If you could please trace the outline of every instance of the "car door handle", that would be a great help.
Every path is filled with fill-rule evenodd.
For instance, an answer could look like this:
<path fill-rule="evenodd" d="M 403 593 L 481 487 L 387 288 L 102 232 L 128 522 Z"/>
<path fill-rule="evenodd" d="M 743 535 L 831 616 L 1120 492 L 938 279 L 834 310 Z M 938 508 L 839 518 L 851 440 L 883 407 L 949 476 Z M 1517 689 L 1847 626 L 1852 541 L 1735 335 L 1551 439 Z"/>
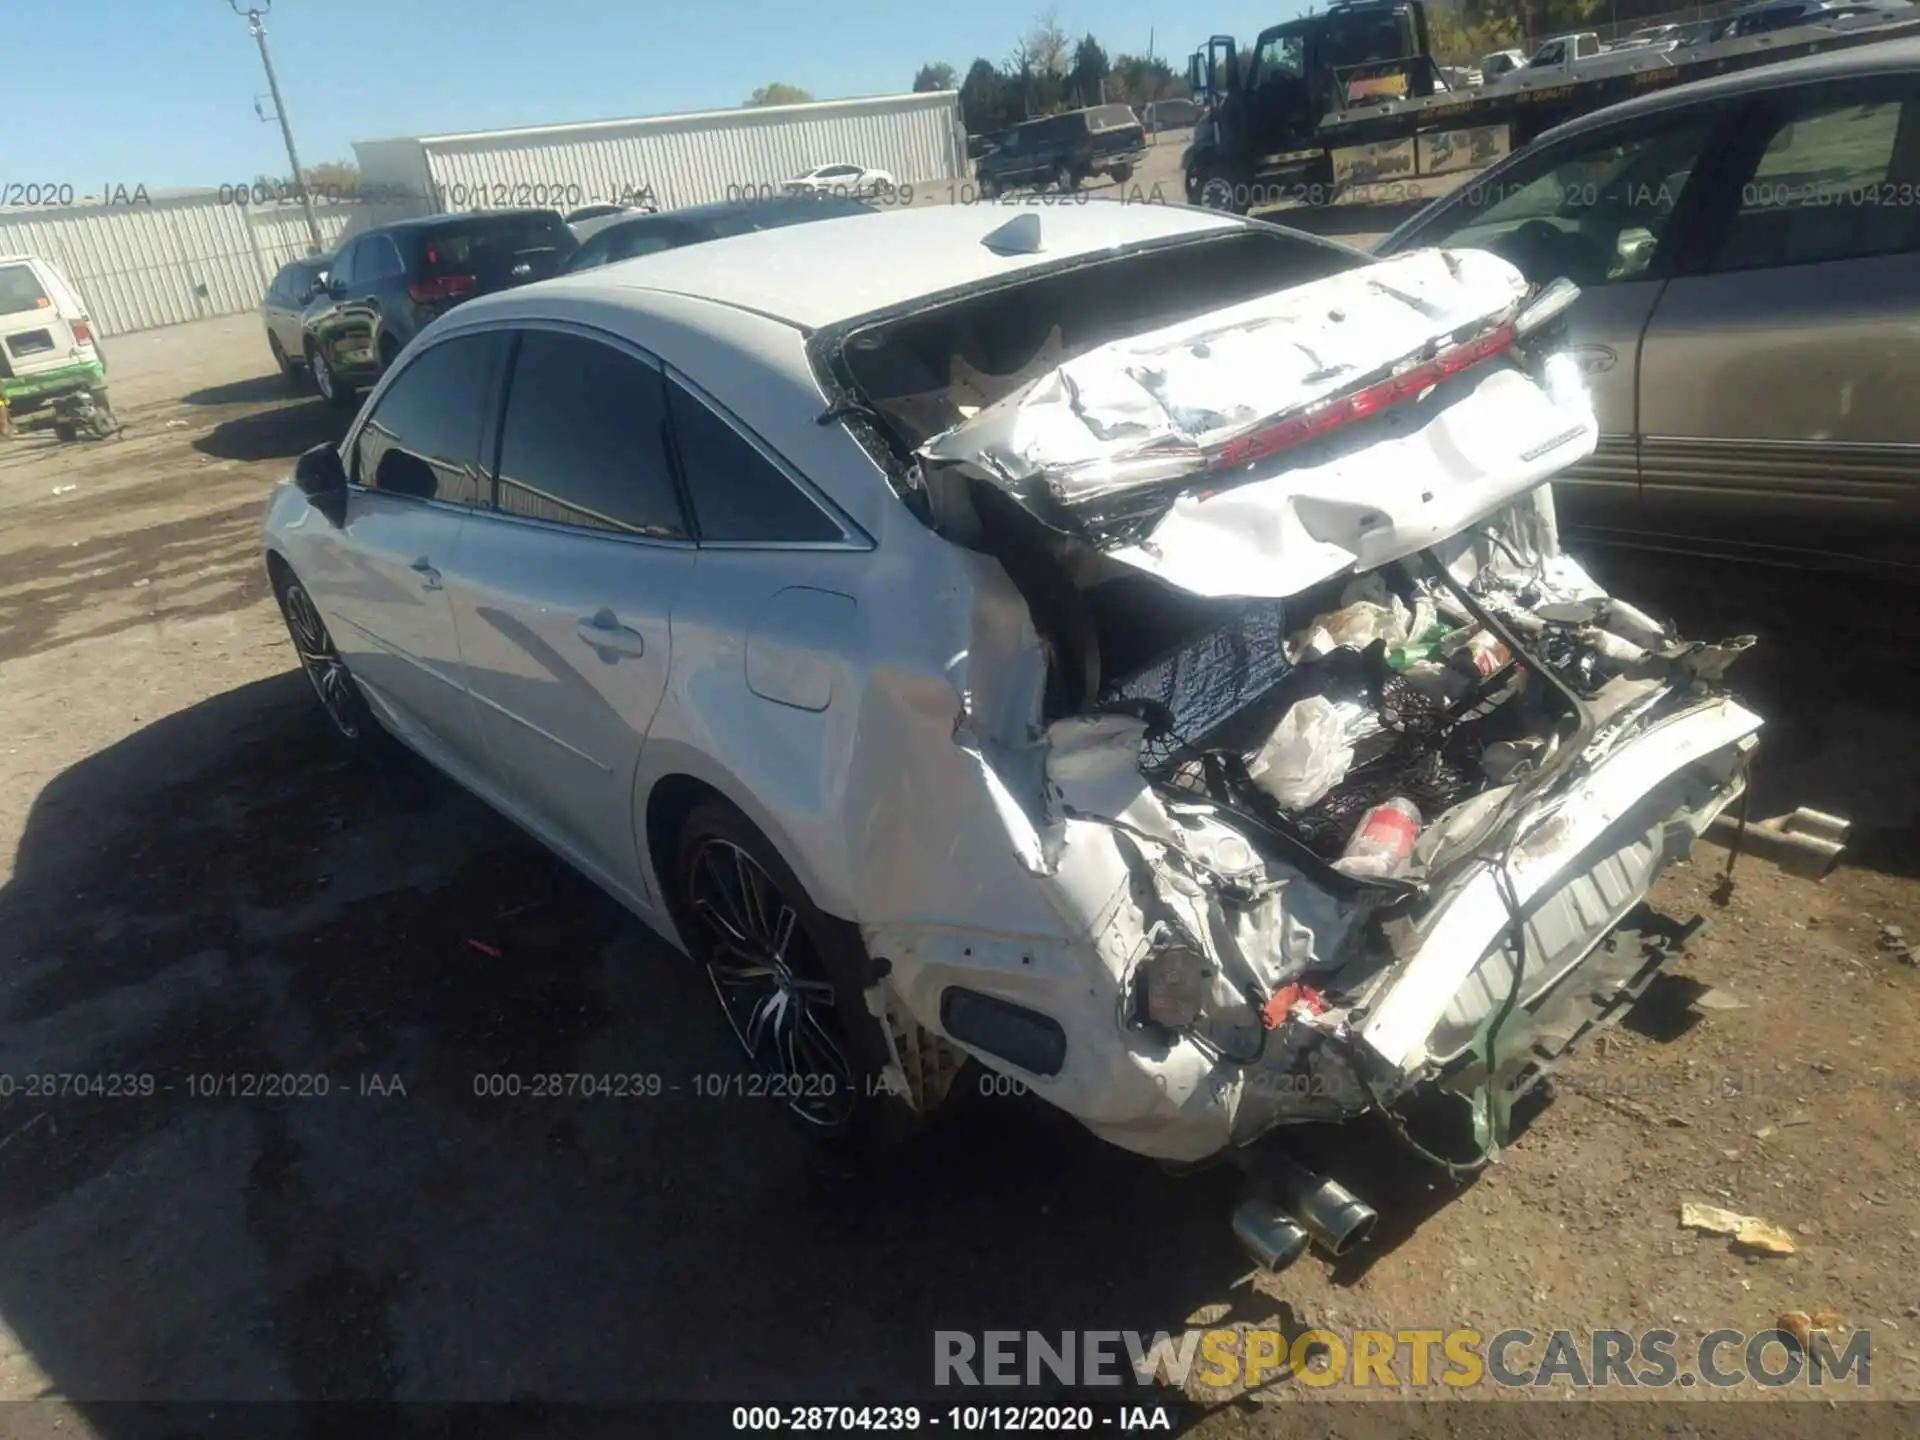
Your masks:
<path fill-rule="evenodd" d="M 409 568 L 420 577 L 423 588 L 430 590 L 437 590 L 441 588 L 441 573 L 432 566 L 427 556 L 421 556 L 413 562 Z"/>
<path fill-rule="evenodd" d="M 1591 344 L 1571 347 L 1567 352 L 1573 359 L 1583 374 L 1591 375 L 1605 372 L 1613 368 L 1618 358 L 1614 350 L 1604 345 Z"/>
<path fill-rule="evenodd" d="M 611 609 L 603 608 L 592 617 L 580 620 L 575 630 L 580 639 L 597 650 L 633 657 L 645 655 L 645 638 L 640 632 L 621 624 Z"/>

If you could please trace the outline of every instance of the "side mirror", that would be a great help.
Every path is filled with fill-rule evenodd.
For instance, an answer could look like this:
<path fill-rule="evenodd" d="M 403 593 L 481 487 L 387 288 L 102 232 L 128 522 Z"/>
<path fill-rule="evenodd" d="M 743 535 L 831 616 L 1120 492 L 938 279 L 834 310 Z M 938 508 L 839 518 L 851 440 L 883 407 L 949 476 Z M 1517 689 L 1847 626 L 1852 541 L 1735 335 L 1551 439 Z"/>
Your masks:
<path fill-rule="evenodd" d="M 304 451 L 296 461 L 293 477 L 295 487 L 305 495 L 312 506 L 336 526 L 343 524 L 348 481 L 343 461 L 336 445 L 323 443 Z"/>
<path fill-rule="evenodd" d="M 1188 81 L 1190 89 L 1195 95 L 1203 95 L 1209 90 L 1204 53 L 1196 52 L 1189 57 L 1188 68 Z"/>

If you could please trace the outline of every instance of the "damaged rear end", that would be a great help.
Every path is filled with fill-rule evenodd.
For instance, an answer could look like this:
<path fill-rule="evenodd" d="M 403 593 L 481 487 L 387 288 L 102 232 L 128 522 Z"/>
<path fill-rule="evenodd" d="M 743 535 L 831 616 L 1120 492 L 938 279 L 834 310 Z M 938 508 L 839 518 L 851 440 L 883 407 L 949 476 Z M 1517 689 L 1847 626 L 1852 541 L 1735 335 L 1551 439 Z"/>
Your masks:
<path fill-rule="evenodd" d="M 1009 846 L 1078 945 L 1041 963 L 983 912 L 976 925 L 869 924 L 869 948 L 888 959 L 890 1002 L 993 1067 L 1018 1076 L 1112 1142 L 1167 1161 L 1243 1158 L 1268 1183 L 1235 1222 L 1254 1253 L 1280 1264 L 1311 1234 L 1335 1251 L 1364 1236 L 1370 1211 L 1257 1143 L 1290 1125 L 1379 1113 L 1427 1159 L 1470 1168 L 1497 1154 L 1511 1101 L 1635 998 L 1684 937 L 1645 907 L 1651 884 L 1742 791 L 1760 720 L 1724 693 L 1723 672 L 1748 642 L 1690 642 L 1603 589 L 1559 546 L 1549 478 L 1594 450 L 1596 421 L 1575 366 L 1556 350 L 1570 285 L 1531 294 L 1513 267 L 1485 253 L 1423 251 L 1380 263 L 1328 261 L 1294 285 L 1223 284 L 1172 317 L 1112 286 L 1105 326 L 1082 281 L 951 301 L 844 336 L 838 374 L 894 446 L 904 495 L 942 536 L 998 561 L 1027 604 L 1041 656 L 1024 705 L 963 712 L 953 741 L 975 756 Z M 1473 1150 L 1442 1155 L 1401 1116 L 1416 1091 L 1456 1096 L 1472 1115 Z M 1022 335 L 983 361 L 981 335 Z"/>

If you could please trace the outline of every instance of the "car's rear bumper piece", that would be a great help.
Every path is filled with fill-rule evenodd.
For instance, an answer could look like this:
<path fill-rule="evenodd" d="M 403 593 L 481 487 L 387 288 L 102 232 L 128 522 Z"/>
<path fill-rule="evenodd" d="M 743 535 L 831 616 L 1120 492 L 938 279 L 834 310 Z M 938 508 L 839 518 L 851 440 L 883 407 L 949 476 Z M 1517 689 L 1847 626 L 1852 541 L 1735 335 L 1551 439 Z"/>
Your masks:
<path fill-rule="evenodd" d="M 99 361 L 81 363 L 0 379 L 0 390 L 10 406 L 23 401 L 43 400 L 78 391 L 98 389 L 105 385 L 105 367 Z"/>
<path fill-rule="evenodd" d="M 1513 988 L 1511 895 L 1525 918 L 1526 956 L 1514 1005 L 1498 1028 L 1499 1079 L 1525 1083 L 1529 1066 L 1560 1057 L 1650 978 L 1641 960 L 1621 972 L 1619 948 L 1606 942 L 1637 914 L 1656 880 L 1742 791 L 1760 720 L 1724 697 L 1679 713 L 1603 756 L 1582 782 L 1515 817 L 1503 888 L 1490 861 L 1459 877 L 1423 905 L 1396 958 L 1342 1011 L 1296 1018 L 1268 1032 L 1255 1020 L 1229 1045 L 1215 1036 L 1172 1035 L 1129 1024 L 1139 960 L 1150 950 L 1137 907 L 1140 851 L 1109 826 L 1071 823 L 1053 884 L 1062 908 L 1084 915 L 1091 939 L 1066 953 L 1055 941 L 962 928 L 881 927 L 867 938 L 892 966 L 888 984 L 921 1022 L 1014 1076 L 1115 1144 L 1160 1159 L 1191 1163 L 1256 1139 L 1278 1125 L 1353 1118 L 1428 1082 L 1456 1091 L 1482 1082 L 1485 1032 Z M 1275 958 L 1335 947 L 1356 919 L 1348 905 L 1301 879 L 1293 881 L 1265 919 Z"/>

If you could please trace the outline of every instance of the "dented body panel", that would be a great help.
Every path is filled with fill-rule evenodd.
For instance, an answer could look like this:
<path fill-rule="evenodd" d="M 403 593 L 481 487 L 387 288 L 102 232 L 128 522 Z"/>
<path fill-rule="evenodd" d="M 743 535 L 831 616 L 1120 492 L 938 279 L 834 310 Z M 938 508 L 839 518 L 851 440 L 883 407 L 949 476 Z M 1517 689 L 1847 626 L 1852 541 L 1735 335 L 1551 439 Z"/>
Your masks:
<path fill-rule="evenodd" d="M 1038 223 L 1046 251 L 1005 256 L 985 245 L 993 218 L 964 209 L 818 224 L 780 240 L 747 236 L 470 303 L 442 335 L 537 322 L 613 334 L 695 381 L 832 513 L 841 543 L 683 545 L 657 710 L 593 712 L 639 748 L 614 779 L 631 790 L 632 845 L 572 846 L 523 801 L 544 779 L 533 764 L 507 781 L 461 765 L 362 678 L 380 720 L 664 929 L 674 833 L 655 819 L 687 793 L 718 794 L 769 841 L 813 903 L 865 946 L 865 1002 L 889 1046 L 888 1085 L 917 1109 L 933 1108 L 963 1056 L 1015 1077 L 1116 1145 L 1184 1163 L 1241 1151 L 1278 1127 L 1390 1107 L 1416 1086 L 1461 1084 L 1463 1060 L 1495 1073 L 1560 1021 L 1555 999 L 1610 973 L 1593 956 L 1658 876 L 1741 790 L 1758 723 L 1721 685 L 1742 644 L 1696 645 L 1606 593 L 1559 546 L 1548 480 L 1594 447 L 1592 406 L 1511 266 L 1476 252 L 1411 254 L 1382 265 L 1244 221 L 1121 206 Z M 1315 275 L 1095 343 L 1065 344 L 1043 313 L 1037 339 L 1015 345 L 1028 284 L 1127 263 L 1136 241 L 1177 287 L 1182 244 L 1219 259 L 1235 234 L 1250 240 L 1241 276 Z M 895 395 L 864 394 L 834 345 L 859 346 L 870 316 L 836 313 L 828 286 L 870 254 L 875 269 L 855 291 L 920 337 Z M 267 546 L 328 603 L 328 582 L 354 570 L 338 528 L 289 485 L 270 509 Z M 1305 698 L 1333 725 L 1311 796 L 1278 784 L 1273 742 Z M 1343 848 L 1388 798 L 1419 814 L 1408 852 L 1371 871 Z M 606 677 L 523 639 L 514 655 L 529 682 L 581 686 Z M 887 237 L 926 234 L 929 272 L 920 288 Z M 1092 287 L 1125 317 L 1138 289 Z M 942 418 L 908 437 L 905 412 Z"/>

